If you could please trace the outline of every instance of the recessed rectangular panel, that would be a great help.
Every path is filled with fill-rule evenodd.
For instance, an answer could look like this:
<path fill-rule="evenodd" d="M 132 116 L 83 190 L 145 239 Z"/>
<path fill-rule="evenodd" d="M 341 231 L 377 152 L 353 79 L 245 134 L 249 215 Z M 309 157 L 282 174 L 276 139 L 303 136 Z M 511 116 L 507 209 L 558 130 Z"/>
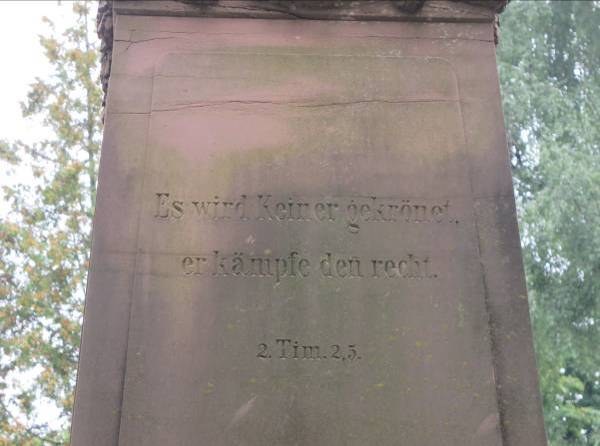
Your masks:
<path fill-rule="evenodd" d="M 155 66 L 144 178 L 120 437 L 121 444 L 163 445 L 177 437 L 177 444 L 238 445 L 438 445 L 500 445 L 487 313 L 472 211 L 473 203 L 457 79 L 451 64 L 439 58 L 340 54 L 262 49 L 255 52 L 229 50 L 165 54 Z"/>

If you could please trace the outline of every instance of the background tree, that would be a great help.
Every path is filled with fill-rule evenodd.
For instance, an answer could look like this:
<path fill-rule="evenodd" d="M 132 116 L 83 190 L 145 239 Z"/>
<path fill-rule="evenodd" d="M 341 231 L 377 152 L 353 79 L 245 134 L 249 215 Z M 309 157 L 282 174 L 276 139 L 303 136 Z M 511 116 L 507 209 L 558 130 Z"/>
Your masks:
<path fill-rule="evenodd" d="M 59 34 L 49 21 L 52 36 L 39 39 L 54 70 L 49 79 L 36 79 L 22 107 L 24 117 L 38 116 L 50 131 L 48 139 L 32 144 L 0 142 L 0 158 L 12 166 L 12 171 L 28 178 L 24 184 L 13 184 L 3 188 L 4 200 L 8 201 L 10 208 L 0 221 L 0 445 L 25 445 L 68 444 L 68 430 L 73 401 L 73 392 L 80 335 L 80 325 L 90 243 L 91 219 L 94 205 L 101 121 L 101 93 L 97 76 L 97 52 L 94 28 L 95 2 L 77 2 L 72 4 L 74 26 Z M 59 420 L 51 424 L 40 422 L 39 412 L 57 410 Z"/>
<path fill-rule="evenodd" d="M 526 271 L 547 430 L 552 445 L 600 445 L 600 183 L 600 3 L 596 1 L 511 2 L 501 19 L 502 31 L 498 54 L 505 115 L 513 166 Z"/>

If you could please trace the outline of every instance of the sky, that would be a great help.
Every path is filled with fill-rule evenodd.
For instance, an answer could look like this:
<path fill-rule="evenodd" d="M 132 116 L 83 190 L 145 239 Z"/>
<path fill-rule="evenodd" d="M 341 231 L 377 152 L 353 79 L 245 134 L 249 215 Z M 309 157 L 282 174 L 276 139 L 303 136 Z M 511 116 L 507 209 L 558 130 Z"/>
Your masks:
<path fill-rule="evenodd" d="M 38 77 L 44 78 L 50 74 L 50 66 L 46 59 L 38 37 L 51 31 L 49 27 L 42 19 L 45 15 L 55 24 L 57 30 L 65 29 L 71 16 L 72 6 L 71 1 L 41 0 L 0 0 L 0 53 L 2 57 L 2 70 L 0 70 L 0 139 L 9 142 L 17 140 L 29 143 L 42 139 L 47 133 L 38 119 L 23 119 L 21 111 L 21 102 L 26 100 L 30 84 Z M 8 166 L 0 162 L 0 187 L 15 182 L 27 183 L 30 179 L 30 173 L 23 169 L 8 169 Z M 0 215 L 7 213 L 7 204 L 0 200 Z"/>
<path fill-rule="evenodd" d="M 21 139 L 25 141 L 33 141 L 43 133 L 38 123 L 31 120 L 24 120 L 21 115 L 20 102 L 26 98 L 29 85 L 34 81 L 35 77 L 43 77 L 49 73 L 49 65 L 46 61 L 41 47 L 39 43 L 39 35 L 48 32 L 48 25 L 42 22 L 42 17 L 46 16 L 56 23 L 57 29 L 61 29 L 65 24 L 70 12 L 71 6 L 68 1 L 57 2 L 52 0 L 38 1 L 29 1 L 25 0 L 7 1 L 0 1 L 0 52 L 2 56 L 3 66 L 0 76 L 0 139 L 10 140 Z"/>

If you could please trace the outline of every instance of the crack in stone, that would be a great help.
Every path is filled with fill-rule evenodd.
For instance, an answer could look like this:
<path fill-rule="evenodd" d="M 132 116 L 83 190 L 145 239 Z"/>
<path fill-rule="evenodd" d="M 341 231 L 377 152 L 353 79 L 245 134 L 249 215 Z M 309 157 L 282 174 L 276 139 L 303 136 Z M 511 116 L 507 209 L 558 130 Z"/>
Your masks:
<path fill-rule="evenodd" d="M 299 19 L 308 18 L 300 14 L 296 14 L 291 11 L 280 8 L 269 7 L 267 5 L 260 7 L 250 7 L 238 5 L 228 5 L 225 10 L 237 10 L 255 12 L 268 12 L 266 13 L 272 12 L 282 14 Z"/>
<path fill-rule="evenodd" d="M 459 99 L 413 99 L 395 100 L 374 99 L 370 100 L 343 101 L 337 102 L 309 103 L 305 103 L 297 101 L 272 101 L 250 100 L 245 101 L 241 100 L 222 101 L 181 104 L 166 108 L 153 108 L 152 111 L 159 112 L 166 112 L 183 110 L 188 109 L 217 107 L 229 105 L 261 105 L 290 106 L 300 108 L 317 108 L 326 107 L 349 106 L 365 104 L 390 104 L 448 102 L 457 102 Z"/>
<path fill-rule="evenodd" d="M 231 32 L 217 32 L 195 31 L 162 30 L 160 34 L 173 34 L 177 36 L 165 37 L 160 37 L 148 39 L 135 40 L 115 39 L 116 42 L 130 42 L 135 43 L 161 39 L 173 39 L 180 38 L 179 35 L 184 36 L 204 36 L 208 37 L 215 36 L 237 36 L 241 37 L 248 36 L 261 36 L 261 33 Z M 450 40 L 473 41 L 492 42 L 493 38 L 487 39 L 473 38 L 457 36 L 440 37 L 430 36 L 404 36 L 377 34 L 362 35 L 358 34 L 354 35 L 350 34 L 339 35 L 340 38 L 354 38 L 358 39 L 365 38 L 374 38 L 400 40 Z M 320 35 L 322 34 L 314 33 L 314 35 Z M 135 29 L 131 31 L 139 31 Z"/>
<path fill-rule="evenodd" d="M 180 37 L 156 37 L 154 38 L 143 39 L 137 40 L 115 39 L 114 42 L 124 42 L 128 43 L 128 44 L 123 52 L 124 53 L 126 53 L 132 46 L 136 44 L 159 40 L 168 40 L 177 39 Z"/>

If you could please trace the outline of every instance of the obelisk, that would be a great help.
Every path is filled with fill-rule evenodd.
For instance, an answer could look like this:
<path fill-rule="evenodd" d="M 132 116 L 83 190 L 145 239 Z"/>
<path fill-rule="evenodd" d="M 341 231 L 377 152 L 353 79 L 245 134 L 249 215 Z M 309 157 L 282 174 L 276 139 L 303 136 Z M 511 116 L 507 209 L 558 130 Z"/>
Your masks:
<path fill-rule="evenodd" d="M 103 79 L 108 85 L 98 193 L 72 432 L 72 446 L 140 445 L 273 446 L 544 446 L 545 439 L 495 58 L 495 20 L 505 1 L 120 1 L 101 3 L 99 26 L 105 38 Z"/>

